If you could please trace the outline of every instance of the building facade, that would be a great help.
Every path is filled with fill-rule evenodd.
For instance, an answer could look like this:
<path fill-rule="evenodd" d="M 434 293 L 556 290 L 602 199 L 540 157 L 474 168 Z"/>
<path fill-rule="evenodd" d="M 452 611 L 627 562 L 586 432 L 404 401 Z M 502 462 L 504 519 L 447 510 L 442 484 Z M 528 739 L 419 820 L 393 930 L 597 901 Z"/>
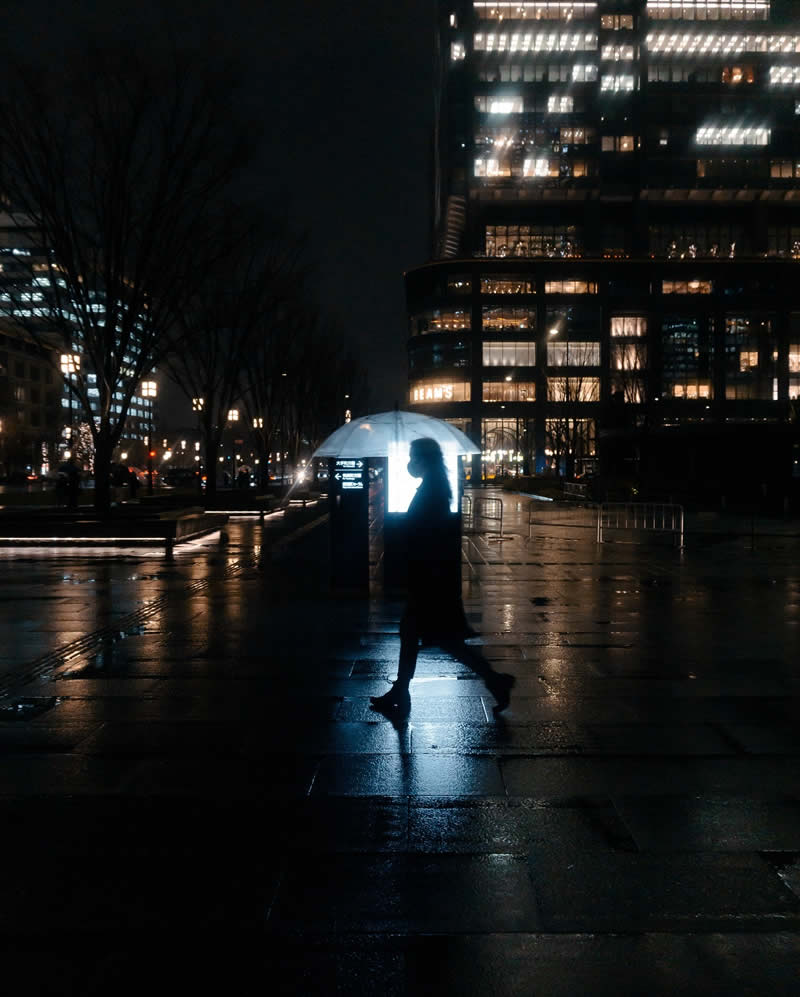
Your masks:
<path fill-rule="evenodd" d="M 435 145 L 433 261 L 406 274 L 409 315 L 409 405 L 460 424 L 482 448 L 484 476 L 512 470 L 585 473 L 616 453 L 631 458 L 641 435 L 695 432 L 707 440 L 713 426 L 731 440 L 741 425 L 791 427 L 800 393 L 800 12 L 791 0 L 465 1 L 440 3 L 438 97 Z"/>
<path fill-rule="evenodd" d="M 27 470 L 38 475 L 50 473 L 71 453 L 88 465 L 92 449 L 85 410 L 77 395 L 76 384 L 80 378 L 89 401 L 99 397 L 97 378 L 80 340 L 77 322 L 75 337 L 67 354 L 62 333 L 50 331 L 55 316 L 62 320 L 67 311 L 63 301 L 55 305 L 52 283 L 58 272 L 33 229 L 26 225 L 24 216 L 0 210 L 0 476 Z M 132 398 L 119 448 L 143 462 L 157 415 L 155 397 L 147 397 L 141 386 Z M 113 412 L 121 412 L 122 392 L 118 392 L 112 403 Z M 103 316 L 103 302 L 97 301 L 96 313 Z"/>

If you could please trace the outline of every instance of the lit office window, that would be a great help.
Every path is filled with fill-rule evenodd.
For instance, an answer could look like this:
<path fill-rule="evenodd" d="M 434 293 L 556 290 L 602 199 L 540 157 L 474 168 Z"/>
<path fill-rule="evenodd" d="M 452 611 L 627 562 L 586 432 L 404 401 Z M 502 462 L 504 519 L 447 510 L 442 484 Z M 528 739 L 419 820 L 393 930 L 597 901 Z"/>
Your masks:
<path fill-rule="evenodd" d="M 710 380 L 706 380 L 690 384 L 675 383 L 671 388 L 671 397 L 678 399 L 701 400 L 699 399 L 709 400 L 712 396 Z"/>
<path fill-rule="evenodd" d="M 647 318 L 643 316 L 611 316 L 610 333 L 612 337 L 641 337 L 646 335 L 647 331 Z"/>
<path fill-rule="evenodd" d="M 769 83 L 772 85 L 800 85 L 800 66 L 778 66 L 769 68 Z"/>
<path fill-rule="evenodd" d="M 793 343 L 789 345 L 788 360 L 789 369 L 790 373 L 800 373 L 800 343 Z"/>
<path fill-rule="evenodd" d="M 481 293 L 486 295 L 505 294 L 528 294 L 535 293 L 535 288 L 533 284 L 527 277 L 508 275 L 501 277 L 481 277 Z"/>
<path fill-rule="evenodd" d="M 635 50 L 633 45 L 629 44 L 607 44 L 602 46 L 601 53 L 601 59 L 605 61 L 628 61 L 635 59 Z"/>
<path fill-rule="evenodd" d="M 574 107 L 574 100 L 573 96 L 555 95 L 548 96 L 547 107 L 547 111 L 551 113 L 568 113 L 573 111 Z"/>
<path fill-rule="evenodd" d="M 497 159 L 491 158 L 488 159 L 478 158 L 474 160 L 474 175 L 477 177 L 511 177 L 511 166 L 509 162 L 502 162 Z"/>
<path fill-rule="evenodd" d="M 432 333 L 469 330 L 471 321 L 469 309 L 458 309 L 432 309 L 426 312 L 413 316 L 411 322 L 413 335 L 421 335 Z"/>
<path fill-rule="evenodd" d="M 662 283 L 662 294 L 711 294 L 713 289 L 712 281 L 690 280 L 664 280 Z"/>
<path fill-rule="evenodd" d="M 535 398 L 535 382 L 518 382 L 513 381 L 483 382 L 482 399 L 485 402 L 533 402 Z"/>
<path fill-rule="evenodd" d="M 522 175 L 527 178 L 536 177 L 546 178 L 559 176 L 559 159 L 542 158 L 526 158 L 523 163 L 523 168 Z"/>
<path fill-rule="evenodd" d="M 673 20 L 720 21 L 733 20 L 748 21 L 767 20 L 770 12 L 770 0 L 648 0 L 646 9 L 648 17 L 653 20 Z"/>
<path fill-rule="evenodd" d="M 527 330 L 534 331 L 536 327 L 536 312 L 525 307 L 517 307 L 510 305 L 502 305 L 498 306 L 484 306 L 482 310 L 482 329 L 487 330 Z"/>
<path fill-rule="evenodd" d="M 580 145 L 593 143 L 595 137 L 593 129 L 587 129 L 583 127 L 564 127 L 559 129 L 559 143 L 562 145 Z"/>
<path fill-rule="evenodd" d="M 755 83 L 755 67 L 751 64 L 735 65 L 722 67 L 721 76 L 721 82 L 728 85 L 751 84 Z"/>
<path fill-rule="evenodd" d="M 549 366 L 596 367 L 600 365 L 600 344 L 596 342 L 583 342 L 570 341 L 566 342 L 547 342 L 547 362 Z"/>
<path fill-rule="evenodd" d="M 601 91 L 608 92 L 629 92 L 634 90 L 635 86 L 635 80 L 633 75 L 627 74 L 606 74 L 601 77 L 600 86 Z"/>
<path fill-rule="evenodd" d="M 789 400 L 795 400 L 800 399 L 800 378 L 795 378 L 789 377 Z"/>
<path fill-rule="evenodd" d="M 770 129 L 762 127 L 710 126 L 706 126 L 697 130 L 695 140 L 698 145 L 746 145 L 765 146 L 770 142 Z"/>
<path fill-rule="evenodd" d="M 634 151 L 634 136 L 602 136 L 601 141 L 601 151 L 606 152 L 630 152 Z"/>
<path fill-rule="evenodd" d="M 524 108 L 523 100 L 521 96 L 511 97 L 494 97 L 493 96 L 475 96 L 475 109 L 481 112 L 496 114 L 522 113 Z"/>
<path fill-rule="evenodd" d="M 611 389 L 612 395 L 621 394 L 623 402 L 629 404 L 640 404 L 644 403 L 646 396 L 645 384 L 644 379 L 638 376 L 635 372 L 627 371 L 611 373 Z"/>
<path fill-rule="evenodd" d="M 598 402 L 600 397 L 600 379 L 596 377 L 552 377 L 547 379 L 547 395 L 548 401 L 557 402 Z"/>
<path fill-rule="evenodd" d="M 487 256 L 498 257 L 518 256 L 523 257 L 579 257 L 582 252 L 582 231 L 575 226 L 540 226 L 520 225 L 496 226 L 492 225 L 485 228 L 485 251 Z"/>
<path fill-rule="evenodd" d="M 452 42 L 450 52 L 451 61 L 455 62 L 463 60 L 466 55 L 466 50 L 463 42 Z"/>
<path fill-rule="evenodd" d="M 611 369 L 617 371 L 635 371 L 647 369 L 647 345 L 640 343 L 616 343 L 611 345 L 610 362 Z"/>
<path fill-rule="evenodd" d="M 597 294 L 597 282 L 593 281 L 579 280 L 551 280 L 545 282 L 545 293 L 550 294 Z"/>
<path fill-rule="evenodd" d="M 615 14 L 601 15 L 601 28 L 611 30 L 632 30 L 634 25 L 632 15 Z"/>
<path fill-rule="evenodd" d="M 771 178 L 789 179 L 800 177 L 800 164 L 792 160 L 770 160 L 770 174 Z"/>
<path fill-rule="evenodd" d="M 521 366 L 535 366 L 536 347 L 534 342 L 520 341 L 488 341 L 483 343 L 482 356 L 484 366 L 516 367 Z"/>
<path fill-rule="evenodd" d="M 571 78 L 573 82 L 592 82 L 597 80 L 598 72 L 597 66 L 590 64 L 577 64 L 572 66 Z"/>

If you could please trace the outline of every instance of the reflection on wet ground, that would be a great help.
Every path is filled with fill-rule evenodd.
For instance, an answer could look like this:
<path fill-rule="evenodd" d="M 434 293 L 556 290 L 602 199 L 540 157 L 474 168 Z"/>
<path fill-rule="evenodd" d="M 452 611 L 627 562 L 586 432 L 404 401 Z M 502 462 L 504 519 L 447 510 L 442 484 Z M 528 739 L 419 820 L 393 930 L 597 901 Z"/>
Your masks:
<path fill-rule="evenodd" d="M 233 521 L 227 545 L 207 541 L 167 562 L 139 551 L 119 557 L 31 556 L 7 558 L 0 579 L 3 670 L 15 692 L 0 709 L 0 808 L 6 833 L 5 979 L 27 978 L 31 949 L 65 993 L 152 989 L 153 965 L 164 985 L 238 988 L 259 971 L 271 992 L 290 994 L 682 994 L 794 993 L 800 946 L 800 739 L 797 732 L 800 593 L 799 542 L 779 537 L 756 547 L 732 538 L 685 550 L 594 542 L 556 529 L 527 541 L 527 503 L 507 497 L 502 541 L 475 536 L 465 545 L 464 604 L 486 658 L 518 679 L 509 710 L 495 718 L 485 688 L 467 669 L 433 648 L 421 653 L 408 722 L 391 724 L 368 707 L 396 670 L 400 603 L 328 593 L 326 526 L 319 526 L 275 557 L 263 557 L 258 524 Z"/>

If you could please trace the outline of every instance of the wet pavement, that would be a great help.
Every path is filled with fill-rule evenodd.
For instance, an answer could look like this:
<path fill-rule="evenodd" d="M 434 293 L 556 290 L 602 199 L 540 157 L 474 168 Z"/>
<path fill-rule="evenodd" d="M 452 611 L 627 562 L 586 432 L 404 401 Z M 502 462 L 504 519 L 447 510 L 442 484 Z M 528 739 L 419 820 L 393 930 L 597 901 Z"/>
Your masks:
<path fill-rule="evenodd" d="M 527 540 L 527 500 L 505 497 L 505 540 L 476 536 L 465 541 L 464 604 L 486 658 L 518 679 L 510 708 L 498 718 L 480 680 L 435 649 L 421 653 L 408 724 L 392 724 L 368 707 L 395 671 L 400 603 L 329 594 L 324 523 L 283 544 L 250 520 L 232 520 L 227 544 L 209 537 L 167 559 L 157 552 L 8 551 L 0 566 L 1 790 L 4 854 L 2 921 L 3 981 L 30 994 L 164 993 L 175 988 L 286 994 L 695 995 L 793 995 L 800 992 L 800 698 L 800 542 L 796 538 L 718 539 L 680 552 L 665 545 L 596 544 L 584 532 L 552 527 Z"/>

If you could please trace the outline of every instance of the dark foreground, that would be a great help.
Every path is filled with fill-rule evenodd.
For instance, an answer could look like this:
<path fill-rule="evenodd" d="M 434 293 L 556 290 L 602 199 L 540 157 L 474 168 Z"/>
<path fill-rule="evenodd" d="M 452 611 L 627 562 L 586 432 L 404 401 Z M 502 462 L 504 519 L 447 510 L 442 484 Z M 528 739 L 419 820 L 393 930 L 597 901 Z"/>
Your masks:
<path fill-rule="evenodd" d="M 481 682 L 435 651 L 421 655 L 408 723 L 395 726 L 369 710 L 369 695 L 384 691 L 396 659 L 399 604 L 330 597 L 326 589 L 325 524 L 263 558 L 259 527 L 234 522 L 227 547 L 209 542 L 175 558 L 14 552 L 0 566 L 0 669 L 8 696 L 0 725 L 0 818 L 3 830 L 1 979 L 8 994 L 223 993 L 397 995 L 796 995 L 800 990 L 800 676 L 800 543 L 795 539 L 725 541 L 687 552 L 595 543 L 553 531 L 526 544 L 509 499 L 505 524 L 517 539 L 468 544 L 464 591 L 468 615 L 491 662 L 518 677 L 511 708 L 497 720 Z"/>

